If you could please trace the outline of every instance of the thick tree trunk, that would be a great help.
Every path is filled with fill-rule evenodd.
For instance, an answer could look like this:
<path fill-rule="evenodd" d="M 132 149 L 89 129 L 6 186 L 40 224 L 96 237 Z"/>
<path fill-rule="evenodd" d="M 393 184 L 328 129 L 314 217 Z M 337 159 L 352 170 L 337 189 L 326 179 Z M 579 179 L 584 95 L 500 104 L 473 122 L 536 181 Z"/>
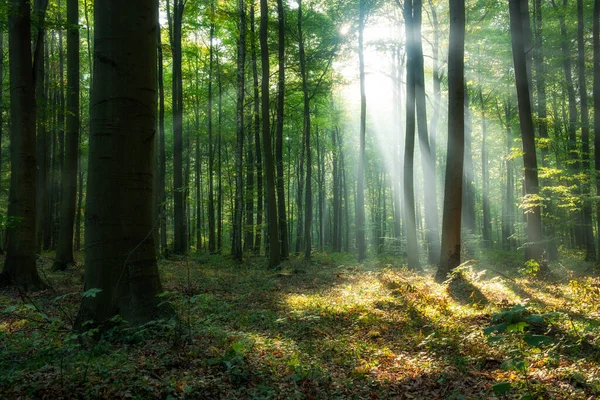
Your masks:
<path fill-rule="evenodd" d="M 366 114 L 365 74 L 364 55 L 364 31 L 367 15 L 367 9 L 366 0 L 359 0 L 359 19 L 358 44 L 359 66 L 360 88 L 360 121 L 359 146 L 358 163 L 356 208 L 356 244 L 358 252 L 358 261 L 361 262 L 366 259 L 366 240 L 365 211 L 364 189 L 365 171 L 365 156 Z"/>
<path fill-rule="evenodd" d="M 47 110 L 46 84 L 45 80 L 46 74 L 46 61 L 44 58 L 44 50 L 46 46 L 45 21 L 45 10 L 48 2 L 44 0 L 37 0 L 34 2 L 35 24 L 37 31 L 37 39 L 34 47 L 35 51 L 34 58 L 34 67 L 36 91 L 36 119 L 37 125 L 36 148 L 36 159 L 37 163 L 36 170 L 36 220 L 35 224 L 36 238 L 36 253 L 41 254 L 42 248 L 43 236 L 44 218 L 47 212 L 47 199 L 46 195 L 47 173 L 47 144 L 46 140 L 47 134 L 46 130 Z M 4 76 L 0 72 L 0 77 Z"/>
<path fill-rule="evenodd" d="M 9 31 L 10 112 L 11 118 L 11 179 L 9 195 L 8 218 L 15 222 L 7 226 L 8 243 L 6 256 L 2 273 L 0 275 L 0 286 L 7 284 L 18 286 L 27 291 L 35 291 L 45 287 L 38 274 L 36 266 L 35 225 L 36 210 L 35 206 L 36 192 L 36 137 L 36 117 L 34 71 L 32 63 L 30 23 L 30 5 L 28 0 L 10 0 L 11 10 L 8 17 Z"/>
<path fill-rule="evenodd" d="M 440 263 L 436 276 L 437 281 L 445 280 L 449 272 L 460 265 L 461 245 L 461 223 L 464 147 L 465 125 L 464 103 L 465 97 L 464 58 L 465 16 L 465 0 L 450 0 L 450 31 L 448 61 L 448 91 L 449 95 L 448 106 L 448 140 L 443 219 Z"/>
<path fill-rule="evenodd" d="M 512 49 L 518 100 L 520 126 L 523 145 L 523 155 L 525 186 L 525 195 L 535 203 L 529 205 L 527 216 L 527 234 L 530 245 L 526 252 L 526 260 L 532 259 L 540 263 L 540 273 L 547 273 L 546 266 L 543 260 L 542 225 L 540 207 L 535 198 L 539 195 L 539 191 L 536 150 L 534 136 L 534 129 L 531 110 L 529 87 L 527 80 L 524 43 L 520 12 L 519 0 L 509 0 L 510 22 Z"/>
<path fill-rule="evenodd" d="M 156 128 L 157 42 L 158 1 L 130 0 L 126 2 L 118 0 L 95 0 L 95 49 L 94 84 L 92 88 L 92 106 L 87 203 L 86 208 L 86 242 L 84 290 L 101 289 L 95 296 L 83 298 L 76 324 L 84 330 L 83 323 L 90 320 L 101 326 L 117 313 L 132 325 L 141 324 L 170 314 L 170 310 L 156 297 L 162 290 L 155 257 L 155 246 L 152 236 L 152 158 Z"/>
<path fill-rule="evenodd" d="M 67 83 L 66 104 L 67 108 L 66 125 L 65 157 L 62 172 L 62 186 L 60 224 L 56 256 L 53 269 L 62 270 L 75 263 L 73 252 L 73 234 L 77 193 L 77 175 L 79 132 L 79 96 L 80 92 L 79 75 L 79 25 L 78 0 L 67 0 Z"/>

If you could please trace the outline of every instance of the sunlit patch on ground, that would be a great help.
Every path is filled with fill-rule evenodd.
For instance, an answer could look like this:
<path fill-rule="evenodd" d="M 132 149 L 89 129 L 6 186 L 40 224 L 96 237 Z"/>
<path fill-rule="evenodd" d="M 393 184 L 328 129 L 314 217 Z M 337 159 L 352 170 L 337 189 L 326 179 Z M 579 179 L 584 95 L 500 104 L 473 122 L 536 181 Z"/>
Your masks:
<path fill-rule="evenodd" d="M 0 322 L 0 393 L 5 399 L 21 395 L 38 398 L 75 397 L 146 398 L 415 398 L 419 399 L 466 398 L 502 398 L 493 393 L 493 384 L 510 383 L 509 398 L 529 394 L 536 398 L 591 398 L 600 395 L 600 279 L 566 273 L 547 283 L 519 275 L 518 271 L 504 270 L 503 277 L 486 271 L 483 262 L 469 264 L 442 286 L 434 282 L 430 272 L 415 274 L 394 263 L 373 260 L 357 266 L 350 257 L 316 254 L 311 264 L 294 258 L 277 271 L 263 269 L 260 259 L 251 259 L 241 267 L 222 257 L 200 257 L 160 263 L 167 299 L 173 303 L 179 317 L 178 322 L 164 322 L 135 330 L 117 326 L 102 341 L 91 344 L 72 339 L 71 321 L 77 310 L 82 271 L 81 267 L 63 274 L 43 269 L 56 288 L 24 299 L 8 291 L 0 294 L 0 307 L 4 310 Z M 546 315 L 542 323 L 531 323 L 524 331 L 550 337 L 553 343 L 540 349 L 525 346 L 517 334 L 492 343 L 482 330 L 496 323 L 494 315 L 517 305 L 527 305 L 523 315 Z M 509 360 L 526 360 L 526 369 L 506 368 Z"/>

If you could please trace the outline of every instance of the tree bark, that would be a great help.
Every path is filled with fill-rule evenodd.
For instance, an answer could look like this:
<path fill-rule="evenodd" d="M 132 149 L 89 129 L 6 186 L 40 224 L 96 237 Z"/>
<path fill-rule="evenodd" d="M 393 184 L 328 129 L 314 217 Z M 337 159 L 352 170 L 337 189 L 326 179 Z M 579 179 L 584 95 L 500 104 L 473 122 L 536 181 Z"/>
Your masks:
<path fill-rule="evenodd" d="M 415 83 L 416 75 L 416 57 L 413 9 L 413 0 L 405 0 L 404 7 L 404 11 L 406 34 L 407 67 L 406 72 L 406 125 L 404 163 L 404 209 L 407 246 L 408 268 L 415 270 L 420 270 L 417 236 L 414 185 L 414 158 L 415 136 L 415 96 L 416 87 Z"/>
<path fill-rule="evenodd" d="M 2 273 L 0 275 L 0 285 L 15 285 L 27 291 L 36 291 L 45 287 L 38 274 L 36 266 L 35 225 L 36 210 L 35 206 L 36 192 L 36 137 L 36 116 L 34 70 L 32 63 L 30 21 L 30 4 L 28 0 L 11 0 L 8 18 L 9 34 L 10 110 L 11 120 L 11 178 L 9 194 L 7 237 L 8 237 L 7 252 Z"/>
<path fill-rule="evenodd" d="M 586 76 L 584 34 L 584 13 L 582 0 L 577 0 L 577 13 L 578 27 L 577 31 L 578 53 L 578 62 L 581 120 L 582 155 L 582 171 L 585 176 L 582 181 L 581 190 L 583 197 L 582 217 L 583 219 L 583 232 L 586 252 L 585 261 L 596 261 L 596 253 L 592 222 L 592 207 L 591 202 L 585 198 L 591 194 L 590 189 L 590 183 L 588 178 L 590 170 L 590 147 L 589 124 L 588 98 Z"/>
<path fill-rule="evenodd" d="M 356 244 L 358 252 L 358 261 L 361 262 L 366 259 L 366 240 L 365 211 L 364 189 L 365 171 L 365 156 L 366 114 L 365 73 L 364 56 L 364 32 L 367 16 L 367 7 L 366 0 L 359 0 L 359 19 L 358 44 L 359 66 L 360 88 L 360 124 L 359 143 L 358 166 L 357 182 L 356 211 Z"/>
<path fill-rule="evenodd" d="M 126 2 L 118 0 L 95 0 L 94 83 L 92 89 L 92 105 L 87 204 L 86 209 L 86 244 L 84 290 L 101 289 L 94 297 L 84 297 L 77 318 L 77 326 L 84 330 L 83 323 L 90 320 L 101 326 L 117 313 L 132 325 L 139 325 L 171 314 L 171 310 L 156 297 L 162 290 L 155 257 L 155 246 L 152 236 L 152 162 L 156 129 L 157 41 L 158 1 L 131 0 Z"/>
<path fill-rule="evenodd" d="M 289 258 L 289 244 L 286 209 L 284 182 L 283 147 L 284 104 L 285 100 L 285 14 L 283 4 L 283 0 L 277 0 L 278 20 L 278 86 L 277 109 L 277 117 L 275 153 L 277 173 L 277 193 L 279 224 L 279 229 L 281 244 L 281 258 L 285 259 Z"/>
<path fill-rule="evenodd" d="M 539 273 L 547 273 L 546 266 L 543 260 L 542 225 L 540 207 L 537 199 L 539 191 L 536 150 L 534 136 L 534 129 L 530 103 L 529 86 L 527 80 L 524 43 L 520 11 L 519 0 L 509 0 L 510 25 L 512 49 L 516 83 L 520 125 L 523 147 L 523 155 L 525 186 L 526 197 L 532 202 L 527 213 L 527 234 L 530 245 L 526 252 L 526 261 L 532 259 L 540 263 Z"/>
<path fill-rule="evenodd" d="M 182 21 L 185 4 L 185 0 L 173 0 L 173 14 L 171 18 L 170 7 L 171 0 L 167 0 L 167 11 L 169 23 L 170 39 L 173 59 L 172 70 L 173 76 L 172 80 L 173 114 L 174 149 L 173 158 L 174 222 L 174 246 L 173 250 L 175 254 L 185 254 L 188 248 L 186 230 L 186 209 L 185 186 L 183 178 L 183 104 L 182 81 Z"/>
<path fill-rule="evenodd" d="M 233 230 L 232 247 L 232 251 L 235 261 L 242 262 L 242 204 L 243 200 L 242 189 L 242 175 L 243 171 L 242 160 L 244 129 L 244 112 L 245 90 L 245 59 L 246 25 L 245 4 L 245 0 L 238 0 L 238 10 L 240 22 L 237 61 L 237 130 L 236 153 L 236 181 Z"/>
<path fill-rule="evenodd" d="M 280 239 L 278 226 L 277 205 L 275 182 L 275 170 L 272 147 L 269 113 L 269 76 L 270 72 L 269 68 L 268 29 L 268 5 L 267 0 L 260 0 L 260 4 L 261 16 L 259 40 L 260 38 L 262 73 L 261 92 L 263 150 L 265 161 L 265 174 L 267 201 L 268 228 L 270 245 L 269 248 L 269 267 L 276 267 L 281 262 L 280 244 L 278 243 Z"/>
<path fill-rule="evenodd" d="M 461 245 L 461 222 L 463 173 L 465 124 L 464 101 L 465 97 L 464 60 L 465 20 L 465 0 L 450 0 L 450 31 L 448 61 L 448 91 L 449 95 L 448 106 L 448 140 L 443 219 L 440 263 L 436 276 L 437 281 L 445 280 L 449 272 L 460 265 Z"/>
<path fill-rule="evenodd" d="M 62 186 L 60 223 L 56 256 L 53 269 L 62 270 L 75 263 L 73 252 L 73 233 L 75 218 L 77 191 L 77 175 L 79 132 L 79 96 L 80 92 L 79 75 L 79 17 L 77 0 L 67 0 L 67 82 L 66 105 L 67 109 L 66 118 L 65 157 L 62 172 Z"/>
<path fill-rule="evenodd" d="M 593 91 L 594 113 L 594 146 L 595 150 L 594 157 L 596 173 L 596 195 L 600 197 L 600 0 L 594 0 L 593 17 Z M 600 232 L 600 202 L 596 208 L 597 214 L 598 232 Z M 600 233 L 598 236 L 599 241 L 597 246 L 600 252 Z"/>

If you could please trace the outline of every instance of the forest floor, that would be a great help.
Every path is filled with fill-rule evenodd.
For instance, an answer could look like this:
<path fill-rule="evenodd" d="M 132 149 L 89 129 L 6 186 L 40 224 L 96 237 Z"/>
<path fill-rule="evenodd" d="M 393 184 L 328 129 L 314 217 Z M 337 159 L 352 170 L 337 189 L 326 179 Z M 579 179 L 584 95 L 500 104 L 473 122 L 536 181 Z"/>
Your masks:
<path fill-rule="evenodd" d="M 591 266 L 565 254 L 561 263 L 553 263 L 554 278 L 543 283 L 519 271 L 519 260 L 509 253 L 496 252 L 478 256 L 479 261 L 466 264 L 450 281 L 440 285 L 432 281 L 433 269 L 417 275 L 402 268 L 396 257 L 387 256 L 358 265 L 350 255 L 315 254 L 312 263 L 291 259 L 279 271 L 265 270 L 262 259 L 252 258 L 240 266 L 223 256 L 191 256 L 187 259 L 160 261 L 165 292 L 162 297 L 174 305 L 179 321 L 160 321 L 135 329 L 117 323 L 98 340 L 80 340 L 95 332 L 75 333 L 71 328 L 81 297 L 83 270 L 81 266 L 62 272 L 50 272 L 51 254 L 41 260 L 41 272 L 53 289 L 26 296 L 10 289 L 0 292 L 0 398 L 197 399 L 292 399 L 296 398 L 317 399 L 495 399 L 588 399 L 600 397 L 600 278 L 590 276 Z"/>

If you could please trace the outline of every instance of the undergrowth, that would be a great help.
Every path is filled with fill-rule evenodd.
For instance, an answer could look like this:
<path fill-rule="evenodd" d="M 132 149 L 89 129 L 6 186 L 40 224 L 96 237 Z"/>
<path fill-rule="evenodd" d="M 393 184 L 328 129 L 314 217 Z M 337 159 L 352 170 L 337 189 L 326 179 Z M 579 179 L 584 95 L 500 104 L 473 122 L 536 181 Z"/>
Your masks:
<path fill-rule="evenodd" d="M 578 273 L 567 261 L 552 265 L 555 280 L 542 282 L 525 275 L 512 265 L 504 265 L 497 254 L 480 258 L 484 261 L 466 263 L 442 285 L 434 283 L 432 270 L 419 275 L 404 269 L 395 257 L 384 257 L 357 265 L 352 256 L 316 254 L 310 264 L 297 258 L 286 262 L 280 271 L 265 270 L 262 259 L 249 258 L 242 266 L 222 256 L 199 256 L 159 262 L 165 290 L 160 299 L 171 302 L 177 311 L 178 319 L 154 322 L 135 329 L 116 318 L 100 338 L 94 329 L 76 334 L 71 327 L 82 296 L 95 295 L 91 292 L 80 293 L 83 272 L 81 266 L 64 273 L 50 271 L 51 257 L 40 260 L 43 275 L 51 284 L 51 290 L 29 295 L 12 290 L 0 292 L 0 398 L 202 398 L 211 399 L 376 398 L 459 399 L 527 398 L 586 399 L 600 395 L 600 279 Z"/>

